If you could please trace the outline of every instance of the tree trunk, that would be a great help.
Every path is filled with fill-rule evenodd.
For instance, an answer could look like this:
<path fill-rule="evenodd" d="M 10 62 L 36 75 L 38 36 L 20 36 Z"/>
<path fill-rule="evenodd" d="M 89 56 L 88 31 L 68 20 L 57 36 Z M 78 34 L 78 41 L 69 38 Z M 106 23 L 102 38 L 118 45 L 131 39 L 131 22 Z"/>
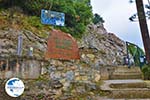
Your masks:
<path fill-rule="evenodd" d="M 143 1 L 141 0 L 136 0 L 136 4 L 138 15 L 140 28 L 142 36 L 144 46 L 146 55 L 146 58 L 149 64 L 150 64 L 150 42 L 149 33 L 146 21 L 145 13 L 143 5 Z"/>

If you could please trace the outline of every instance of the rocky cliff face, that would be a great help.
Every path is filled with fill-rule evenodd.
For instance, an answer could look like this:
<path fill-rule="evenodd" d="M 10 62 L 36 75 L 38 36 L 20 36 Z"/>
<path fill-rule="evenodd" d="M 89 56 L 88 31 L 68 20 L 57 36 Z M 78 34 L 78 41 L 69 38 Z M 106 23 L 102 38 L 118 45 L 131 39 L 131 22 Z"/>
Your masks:
<path fill-rule="evenodd" d="M 33 53 L 34 51 L 33 56 L 40 58 L 43 58 L 44 57 L 44 53 L 46 50 L 46 46 L 47 46 L 46 42 L 46 38 L 42 38 L 38 36 L 34 33 L 31 32 L 27 30 L 17 30 L 10 28 L 6 28 L 8 29 L 0 30 L 0 56 L 4 57 L 8 57 L 12 55 L 16 55 L 17 54 L 17 50 L 18 38 L 19 34 L 22 34 L 23 40 L 22 52 L 22 56 L 28 55 L 29 48 L 32 47 L 34 48 Z M 42 34 L 46 34 L 48 33 L 44 33 Z"/>
<path fill-rule="evenodd" d="M 125 46 L 125 42 L 119 39 L 116 35 L 112 33 L 108 33 L 104 27 L 102 26 L 104 25 L 95 25 L 91 24 L 90 26 L 89 24 L 87 31 L 85 35 L 81 40 L 82 41 L 78 42 L 80 51 L 81 59 L 83 61 L 94 66 L 107 65 L 113 65 L 122 64 L 123 56 L 124 55 L 126 50 Z M 18 35 L 21 34 L 22 34 L 23 38 L 23 50 L 22 55 L 28 55 L 29 47 L 33 47 L 34 48 L 33 52 L 33 56 L 37 57 L 38 58 L 43 58 L 47 47 L 47 38 L 40 37 L 34 33 L 33 33 L 28 30 L 16 30 L 9 28 L 8 29 L 2 30 L 0 30 L 0 56 L 6 57 L 7 56 L 12 55 L 16 55 L 17 45 L 18 39 Z M 43 33 L 43 34 L 47 34 L 48 37 L 48 31 L 47 33 Z"/>
<path fill-rule="evenodd" d="M 115 34 L 111 33 L 108 33 L 105 28 L 104 28 L 102 24 L 96 25 L 91 24 L 91 25 L 88 26 L 87 34 L 84 36 L 80 44 L 80 49 L 82 48 L 81 52 L 82 51 L 83 51 L 81 56 L 84 60 L 84 61 L 88 62 L 92 60 L 90 59 L 94 59 L 95 66 L 96 65 L 117 65 L 122 64 L 123 58 L 123 57 L 125 54 L 126 53 L 125 42 L 118 38 Z M 89 61 L 88 60 L 89 57 Z"/>

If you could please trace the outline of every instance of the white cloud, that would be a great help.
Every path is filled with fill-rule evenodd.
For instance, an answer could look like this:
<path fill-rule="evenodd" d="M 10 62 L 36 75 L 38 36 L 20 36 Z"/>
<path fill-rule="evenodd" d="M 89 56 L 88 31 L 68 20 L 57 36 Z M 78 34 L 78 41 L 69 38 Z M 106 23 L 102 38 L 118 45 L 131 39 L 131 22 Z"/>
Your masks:
<path fill-rule="evenodd" d="M 112 2 L 113 1 L 107 0 L 91 0 L 91 3 L 93 7 L 93 12 L 96 13 L 103 14 L 110 6 Z"/>
<path fill-rule="evenodd" d="M 133 42 L 134 43 L 138 45 L 143 48 L 142 38 L 141 35 L 140 31 L 139 24 L 138 22 L 131 22 L 129 21 L 129 17 L 137 12 L 135 3 L 130 4 L 129 1 L 130 0 L 91 0 L 92 5 L 93 7 L 93 11 L 94 13 L 98 13 L 104 18 L 105 22 L 105 27 L 109 32 L 113 32 L 114 33 L 118 36 L 125 41 Z M 148 20 L 149 28 L 150 30 L 150 24 Z M 143 1 L 146 2 L 147 2 L 147 0 Z"/>

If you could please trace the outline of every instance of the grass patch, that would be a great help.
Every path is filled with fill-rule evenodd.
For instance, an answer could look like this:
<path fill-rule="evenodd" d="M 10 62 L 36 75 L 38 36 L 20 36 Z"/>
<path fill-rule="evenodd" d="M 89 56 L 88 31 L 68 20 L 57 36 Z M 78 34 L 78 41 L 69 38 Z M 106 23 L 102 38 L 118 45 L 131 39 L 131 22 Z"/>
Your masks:
<path fill-rule="evenodd" d="M 10 14 L 9 10 L 0 10 L 0 29 L 11 28 L 18 30 L 23 30 L 25 29 L 30 31 L 34 33 L 39 37 L 43 38 L 47 38 L 48 37 L 48 33 L 45 32 L 48 32 L 53 28 L 49 25 L 43 25 L 41 22 L 40 17 L 34 16 L 28 16 L 22 13 L 18 12 L 14 12 L 12 16 L 10 16 Z"/>
<path fill-rule="evenodd" d="M 35 16 L 29 16 L 31 17 L 26 17 L 25 20 L 26 23 L 27 21 L 26 25 L 28 22 L 29 25 L 38 29 L 42 29 L 44 26 L 42 23 L 41 25 L 40 18 Z"/>

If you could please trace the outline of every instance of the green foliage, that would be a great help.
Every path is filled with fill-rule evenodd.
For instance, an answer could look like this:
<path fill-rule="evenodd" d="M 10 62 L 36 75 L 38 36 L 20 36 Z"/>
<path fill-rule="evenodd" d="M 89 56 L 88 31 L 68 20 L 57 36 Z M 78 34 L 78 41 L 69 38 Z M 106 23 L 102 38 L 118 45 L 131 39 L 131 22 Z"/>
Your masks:
<path fill-rule="evenodd" d="M 31 24 L 29 25 L 33 25 L 31 26 L 41 29 L 44 25 L 41 24 L 40 19 L 41 18 L 34 16 L 29 17 L 26 21 L 29 23 Z"/>
<path fill-rule="evenodd" d="M 61 12 L 65 13 L 65 27 L 67 28 L 62 28 L 60 29 L 63 29 L 64 32 L 64 29 L 65 29 L 65 32 L 67 32 L 74 36 L 75 37 L 79 38 L 82 37 L 83 34 L 86 28 L 86 24 L 87 26 L 91 21 L 93 17 L 92 10 L 92 9 L 91 5 L 87 4 L 91 1 L 89 0 L 60 0 L 62 1 L 58 0 L 55 0 L 53 3 L 52 10 L 55 11 Z"/>
<path fill-rule="evenodd" d="M 100 23 L 104 23 L 104 21 L 102 17 L 98 14 L 96 14 L 98 13 L 94 14 L 93 23 L 96 24 Z"/>
<path fill-rule="evenodd" d="M 14 6 L 19 6 L 23 11 L 29 15 L 40 16 L 41 9 L 43 9 L 55 11 L 61 12 L 65 13 L 65 27 L 56 27 L 54 28 L 58 28 L 73 35 L 74 37 L 81 38 L 83 34 L 85 31 L 87 25 L 91 22 L 92 22 L 93 17 L 92 10 L 92 6 L 90 4 L 90 0 L 2 0 L 3 7 L 7 7 L 6 8 Z M 41 27 L 41 25 L 35 22 L 32 24 L 37 27 Z"/>
<path fill-rule="evenodd" d="M 143 50 L 142 49 L 138 47 L 133 44 L 128 44 L 128 47 L 127 47 L 130 54 L 133 56 L 135 65 L 139 66 L 140 64 L 140 58 L 139 60 L 140 56 L 144 56 L 145 55 Z"/>
<path fill-rule="evenodd" d="M 52 5 L 52 1 L 54 0 L 2 0 L 1 2 L 0 0 L 1 4 L 0 7 L 6 8 L 4 7 L 9 8 L 15 6 L 21 7 L 24 11 L 30 14 L 35 15 L 39 15 L 40 14 L 40 10 L 43 9 L 47 9 L 51 7 Z"/>
<path fill-rule="evenodd" d="M 144 79 L 149 80 L 150 80 L 150 65 L 145 65 L 142 67 L 142 71 L 144 75 Z"/>
<path fill-rule="evenodd" d="M 41 9 L 50 9 L 52 6 L 53 1 L 52 3 L 53 0 L 22 0 L 22 4 L 23 4 L 22 8 L 30 14 L 32 15 L 36 15 L 39 16 L 40 14 Z"/>

